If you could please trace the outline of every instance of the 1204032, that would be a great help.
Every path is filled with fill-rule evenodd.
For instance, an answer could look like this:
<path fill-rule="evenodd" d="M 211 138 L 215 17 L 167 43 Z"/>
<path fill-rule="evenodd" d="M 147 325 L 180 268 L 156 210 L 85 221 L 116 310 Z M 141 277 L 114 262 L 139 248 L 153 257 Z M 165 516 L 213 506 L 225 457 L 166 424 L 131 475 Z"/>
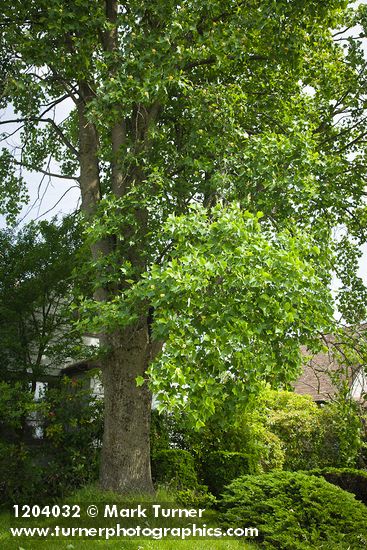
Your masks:
<path fill-rule="evenodd" d="M 80 506 L 75 504 L 73 505 L 61 505 L 55 504 L 51 506 L 49 505 L 40 506 L 38 505 L 29 505 L 26 504 L 22 505 L 13 505 L 14 515 L 15 518 L 25 518 L 52 517 L 56 518 L 60 517 L 69 518 L 67 517 L 76 518 L 80 518 Z"/>

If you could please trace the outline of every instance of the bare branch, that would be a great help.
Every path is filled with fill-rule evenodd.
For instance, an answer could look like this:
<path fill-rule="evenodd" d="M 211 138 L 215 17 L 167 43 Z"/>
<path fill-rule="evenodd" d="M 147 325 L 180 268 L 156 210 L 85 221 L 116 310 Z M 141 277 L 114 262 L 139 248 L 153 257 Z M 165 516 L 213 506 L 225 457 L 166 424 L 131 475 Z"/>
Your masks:
<path fill-rule="evenodd" d="M 60 179 L 79 181 L 79 178 L 76 176 L 57 174 L 41 168 L 35 168 L 21 161 L 14 159 L 13 161 L 16 165 L 24 167 L 27 170 L 38 172 L 50 177 L 54 177 Z"/>
<path fill-rule="evenodd" d="M 52 207 L 45 212 L 35 218 L 34 221 L 36 221 L 44 216 L 53 210 L 62 200 L 67 194 L 70 190 L 75 188 L 79 189 L 79 186 L 70 186 L 57 201 Z"/>
<path fill-rule="evenodd" d="M 344 34 L 349 30 L 354 27 L 354 25 L 350 25 L 350 26 L 344 28 L 344 29 L 333 34 L 332 33 L 332 38 L 336 38 L 334 37 Z"/>

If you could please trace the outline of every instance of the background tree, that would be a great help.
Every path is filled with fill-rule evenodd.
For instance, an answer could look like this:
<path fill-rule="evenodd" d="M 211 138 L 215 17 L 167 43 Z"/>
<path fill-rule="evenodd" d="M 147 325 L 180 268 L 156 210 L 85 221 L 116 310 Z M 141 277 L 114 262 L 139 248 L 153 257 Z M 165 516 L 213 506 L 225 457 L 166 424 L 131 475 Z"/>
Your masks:
<path fill-rule="evenodd" d="M 60 369 L 66 361 L 85 357 L 86 350 L 76 329 L 70 310 L 74 289 L 72 274 L 77 264 L 77 252 L 80 247 L 80 228 L 74 215 L 61 221 L 32 223 L 15 232 L 0 230 L 0 474 L 0 504 L 58 496 L 65 491 L 95 477 L 98 461 L 101 424 L 101 404 L 75 381 L 60 379 Z"/>
<path fill-rule="evenodd" d="M 15 234 L 7 230 L 0 231 L 0 378 L 6 381 L 20 381 L 31 384 L 31 392 L 35 392 L 36 382 L 40 380 L 47 370 L 59 369 L 65 362 L 67 358 L 75 358 L 83 354 L 80 336 L 74 329 L 69 307 L 73 297 L 73 290 L 71 276 L 76 264 L 76 252 L 80 244 L 80 232 L 74 218 L 64 218 L 63 223 L 49 222 L 32 223 Z"/>
<path fill-rule="evenodd" d="M 4 84 L 2 105 L 11 104 L 16 114 L 12 121 L 20 126 L 21 150 L 2 149 L 2 208 L 14 217 L 25 186 L 16 169 L 20 166 L 50 174 L 50 158 L 60 166 L 60 177 L 79 182 L 92 260 L 84 273 L 94 282 L 94 301 L 85 300 L 80 308 L 87 313 L 85 325 L 99 329 L 104 349 L 105 426 L 101 473 L 102 487 L 119 491 L 151 491 L 149 448 L 150 390 L 145 381 L 148 373 L 163 403 L 202 406 L 204 417 L 224 403 L 227 407 L 257 391 L 259 377 L 277 384 L 295 377 L 300 341 L 310 345 L 316 333 L 330 326 L 331 300 L 327 290 L 333 268 L 342 279 L 347 292 L 353 292 L 358 304 L 366 293 L 332 237 L 333 228 L 342 226 L 352 247 L 364 239 L 365 213 L 364 199 L 365 163 L 363 143 L 366 133 L 364 60 L 358 39 L 346 37 L 345 31 L 359 20 L 365 26 L 366 10 L 362 5 L 356 18 L 344 0 L 310 1 L 199 1 L 92 1 L 36 0 L 26 4 L 17 0 L 4 8 L 1 18 Z M 65 102 L 72 103 L 69 116 L 61 122 L 51 113 Z M 194 400 L 187 401 L 188 388 L 194 388 Z M 164 338 L 167 342 L 164 355 L 159 355 Z M 358 307 L 356 318 L 364 317 L 364 309 Z M 203 207 L 190 211 L 192 203 L 200 203 Z"/>

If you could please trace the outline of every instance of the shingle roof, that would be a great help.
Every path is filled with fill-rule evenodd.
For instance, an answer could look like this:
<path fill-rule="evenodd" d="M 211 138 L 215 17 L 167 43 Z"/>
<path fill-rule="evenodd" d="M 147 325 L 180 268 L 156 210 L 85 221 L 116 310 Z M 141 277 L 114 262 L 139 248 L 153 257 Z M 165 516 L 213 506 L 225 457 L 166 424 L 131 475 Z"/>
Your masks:
<path fill-rule="evenodd" d="M 333 335 L 327 335 L 323 337 L 324 342 L 328 348 L 328 351 L 315 354 L 311 356 L 305 347 L 302 348 L 302 353 L 307 359 L 302 374 L 294 384 L 294 388 L 297 393 L 311 395 L 315 401 L 320 402 L 328 401 L 334 397 L 338 390 L 338 381 L 348 381 L 348 385 L 351 387 L 357 375 L 364 369 L 364 365 L 360 364 L 351 366 L 347 366 L 340 362 L 336 361 L 332 350 L 338 345 Z M 361 325 L 357 327 L 348 327 L 346 330 L 349 337 L 361 337 L 365 338 L 366 325 Z"/>

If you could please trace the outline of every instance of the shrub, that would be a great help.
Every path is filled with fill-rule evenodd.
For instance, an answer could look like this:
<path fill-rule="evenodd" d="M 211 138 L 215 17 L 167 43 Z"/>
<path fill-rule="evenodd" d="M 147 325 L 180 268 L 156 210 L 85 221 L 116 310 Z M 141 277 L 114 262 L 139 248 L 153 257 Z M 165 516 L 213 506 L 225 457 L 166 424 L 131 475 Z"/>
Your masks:
<path fill-rule="evenodd" d="M 204 508 L 211 508 L 218 500 L 208 491 L 208 487 L 203 485 L 198 485 L 197 489 L 188 489 L 176 491 L 175 495 L 175 502 L 185 507 Z"/>
<path fill-rule="evenodd" d="M 320 431 L 320 419 L 321 411 L 310 396 L 296 394 L 291 392 L 281 391 L 277 392 L 273 391 L 267 391 L 264 395 L 265 409 L 264 422 L 268 430 L 275 435 L 283 442 L 284 454 L 284 469 L 291 470 L 307 469 L 319 466 L 319 451 L 322 435 Z"/>
<path fill-rule="evenodd" d="M 289 550 L 309 550 L 313 548 L 322 548 L 359 549 L 367 546 L 367 507 L 358 501 L 350 494 L 330 484 L 323 479 L 301 473 L 285 472 L 275 472 L 256 476 L 244 476 L 234 481 L 226 490 L 220 503 L 221 521 L 225 526 L 240 527 L 256 527 L 259 531 L 259 540 L 262 548 Z"/>
<path fill-rule="evenodd" d="M 257 474 L 274 470 L 280 470 L 284 467 L 285 457 L 284 444 L 280 438 L 257 420 L 256 413 L 252 415 L 253 420 L 249 419 L 237 427 L 237 431 L 242 434 L 242 445 L 237 447 L 243 453 L 247 455 L 249 460 L 249 468 L 248 473 Z"/>
<path fill-rule="evenodd" d="M 168 417 L 166 414 L 162 413 L 161 414 L 156 410 L 152 410 L 151 417 L 150 437 L 151 447 L 151 455 L 155 456 L 159 451 L 166 450 L 170 447 L 170 439 Z"/>
<path fill-rule="evenodd" d="M 255 418 L 256 414 L 247 412 L 242 414 L 237 413 L 235 417 L 231 418 L 231 425 L 223 421 L 223 417 L 218 414 L 209 419 L 204 427 L 197 431 L 193 430 L 188 424 L 183 414 L 180 418 L 161 414 L 158 419 L 154 418 L 152 430 L 153 438 L 152 455 L 164 445 L 189 451 L 194 458 L 198 470 L 204 470 L 207 459 L 209 453 L 217 451 L 238 452 L 249 456 L 249 473 L 258 473 L 275 469 L 281 469 L 284 461 L 283 442 L 266 428 Z"/>
<path fill-rule="evenodd" d="M 44 466 L 45 489 L 50 496 L 60 496 L 81 486 L 95 481 L 98 476 L 100 449 L 103 426 L 102 410 L 103 404 L 101 400 L 92 397 L 89 389 L 82 389 L 85 381 L 64 377 L 59 386 L 48 390 L 43 401 L 45 423 L 44 427 L 45 435 L 43 443 L 47 462 Z"/>
<path fill-rule="evenodd" d="M 44 481 L 40 467 L 35 460 L 31 457 L 30 450 L 23 444 L 12 444 L 0 442 L 0 505 L 18 503 L 16 504 L 34 502 L 37 497 L 41 494 L 44 485 Z"/>
<path fill-rule="evenodd" d="M 357 404 L 350 399 L 342 399 L 338 398 L 336 401 L 328 404 L 321 409 L 320 422 L 320 431 L 322 434 L 322 443 L 320 447 L 320 458 L 319 463 L 316 467 L 354 468 L 356 466 L 363 447 L 362 432 L 362 420 L 358 410 Z"/>
<path fill-rule="evenodd" d="M 259 413 L 266 428 L 278 437 L 282 442 L 285 455 L 284 469 L 294 471 L 325 467 L 351 467 L 355 466 L 362 447 L 362 422 L 354 403 L 340 400 L 326 405 L 322 407 L 318 407 L 311 397 L 306 395 L 298 395 L 291 392 L 266 390 L 263 395 L 263 405 Z"/>
<path fill-rule="evenodd" d="M 179 449 L 170 449 L 157 452 L 152 458 L 152 475 L 154 483 L 168 485 L 173 488 L 186 490 L 187 489 L 195 489 L 198 485 L 198 481 L 193 458 L 189 452 Z"/>
<path fill-rule="evenodd" d="M 221 410 L 212 416 L 201 430 L 195 431 L 189 426 L 184 415 L 179 419 L 168 415 L 159 417 L 159 426 L 155 423 L 154 448 L 164 445 L 187 450 L 193 455 L 199 470 L 203 470 L 209 453 L 217 451 L 241 452 L 248 457 L 249 465 L 248 473 L 255 474 L 280 469 L 293 471 L 325 467 L 355 467 L 362 448 L 361 430 L 362 426 L 361 420 L 353 403 L 340 401 L 320 408 L 309 396 L 287 391 L 276 391 L 264 388 L 263 392 L 245 409 L 239 409 L 232 411 L 228 418 L 224 418 Z"/>
<path fill-rule="evenodd" d="M 41 474 L 30 451 L 29 442 L 31 431 L 27 423 L 27 418 L 31 415 L 36 413 L 38 406 L 33 400 L 33 395 L 30 390 L 27 383 L 22 384 L 18 382 L 12 383 L 0 381 L 0 504 L 17 503 L 31 501 L 34 495 L 39 493 L 42 487 Z"/>
<path fill-rule="evenodd" d="M 304 473 L 323 478 L 330 483 L 339 487 L 344 490 L 354 494 L 357 499 L 367 505 L 367 471 L 348 468 L 339 469 L 335 468 L 326 468 L 322 469 L 315 469 Z"/>
<path fill-rule="evenodd" d="M 249 473 L 249 459 L 246 455 L 236 452 L 216 451 L 209 454 L 203 465 L 203 478 L 209 489 L 216 496 L 220 495 L 224 487 L 230 483 L 234 479 L 246 473 Z"/>
<path fill-rule="evenodd" d="M 0 382 L 0 503 L 41 501 L 53 497 L 59 497 L 85 484 L 95 480 L 98 474 L 99 449 L 102 432 L 102 402 L 92 398 L 89 390 L 83 389 L 83 381 L 72 380 L 65 377 L 58 386 L 48 390 L 39 402 L 35 402 L 34 397 L 27 384 Z M 44 438 L 36 440 L 32 439 L 32 430 L 29 424 L 29 419 L 38 421 L 43 428 Z"/>

